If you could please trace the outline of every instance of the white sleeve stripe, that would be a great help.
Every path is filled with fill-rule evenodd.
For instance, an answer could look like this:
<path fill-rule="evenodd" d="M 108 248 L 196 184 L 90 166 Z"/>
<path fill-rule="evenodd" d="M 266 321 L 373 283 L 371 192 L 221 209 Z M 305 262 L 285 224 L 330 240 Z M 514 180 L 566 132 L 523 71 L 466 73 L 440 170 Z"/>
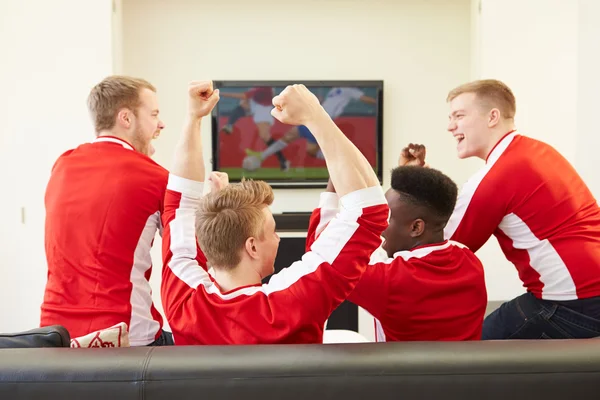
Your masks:
<path fill-rule="evenodd" d="M 381 186 L 377 184 L 377 186 L 370 187 L 351 192 L 340 198 L 340 200 L 342 207 L 350 211 L 357 210 L 361 210 L 367 207 L 384 204 L 387 204 L 383 190 Z"/>
<path fill-rule="evenodd" d="M 170 245 L 170 249 L 173 254 L 168 266 L 177 277 L 192 288 L 196 288 L 202 283 L 212 283 L 208 274 L 196 261 L 197 249 L 195 230 L 195 214 L 199 199 L 192 198 L 182 195 L 179 206 L 176 211 L 174 219 L 169 223 L 171 239 Z"/>
<path fill-rule="evenodd" d="M 172 190 L 179 193 L 182 193 L 194 198 L 199 198 L 203 196 L 204 183 L 180 177 L 176 175 L 169 174 L 167 189 Z"/>
<path fill-rule="evenodd" d="M 329 192 L 322 192 L 320 195 L 319 204 L 318 208 L 336 209 L 340 208 L 339 207 L 339 197 L 337 193 Z"/>
<path fill-rule="evenodd" d="M 331 221 L 311 247 L 311 251 L 305 254 L 300 261 L 295 262 L 289 267 L 272 276 L 268 284 L 263 286 L 265 293 L 268 294 L 288 288 L 303 277 L 316 271 L 321 264 L 326 263 L 332 264 L 359 227 L 358 220 L 362 214 L 362 210 L 359 212 L 342 211 L 337 218 Z"/>
<path fill-rule="evenodd" d="M 491 153 L 485 166 L 469 179 L 463 186 L 458 197 L 455 208 L 444 230 L 444 238 L 448 239 L 452 237 L 458 228 L 465 215 L 471 201 L 478 187 L 503 153 L 507 148 L 518 133 L 514 132 L 503 139 Z"/>
<path fill-rule="evenodd" d="M 339 197 L 336 193 L 328 192 L 323 192 L 320 196 L 319 208 L 320 210 L 320 216 L 318 225 L 316 229 L 315 235 L 316 239 L 320 235 L 327 225 L 336 215 L 339 211 Z"/>

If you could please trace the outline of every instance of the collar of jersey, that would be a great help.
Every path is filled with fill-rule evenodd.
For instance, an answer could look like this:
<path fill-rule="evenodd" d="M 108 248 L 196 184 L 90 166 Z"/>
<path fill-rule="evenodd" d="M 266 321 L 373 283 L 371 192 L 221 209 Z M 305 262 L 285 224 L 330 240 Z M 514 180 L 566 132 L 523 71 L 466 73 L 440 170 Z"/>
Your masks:
<path fill-rule="evenodd" d="M 130 150 L 134 150 L 133 146 L 131 144 L 124 140 L 120 138 L 112 136 L 101 136 L 97 138 L 91 143 L 106 142 L 108 142 L 120 144 L 123 147 Z"/>

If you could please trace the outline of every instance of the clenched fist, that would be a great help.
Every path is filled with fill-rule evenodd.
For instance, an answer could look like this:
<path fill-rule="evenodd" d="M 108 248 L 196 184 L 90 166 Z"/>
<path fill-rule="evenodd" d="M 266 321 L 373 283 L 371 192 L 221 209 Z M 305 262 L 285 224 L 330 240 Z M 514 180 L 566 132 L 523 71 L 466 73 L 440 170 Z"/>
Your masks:
<path fill-rule="evenodd" d="M 219 100 L 219 90 L 213 90 L 213 86 L 212 81 L 192 81 L 189 85 L 188 111 L 192 117 L 199 119 L 210 114 L 215 105 Z"/>
<path fill-rule="evenodd" d="M 426 153 L 426 149 L 424 145 L 410 143 L 410 144 L 401 151 L 398 163 L 399 166 L 410 165 L 423 166 L 427 166 L 425 162 Z"/>
<path fill-rule="evenodd" d="M 316 117 L 325 112 L 319 102 L 316 96 L 312 93 L 303 85 L 289 85 L 281 93 L 273 98 L 273 102 L 274 108 L 271 113 L 278 120 L 283 123 L 291 125 L 304 125 Z"/>
<path fill-rule="evenodd" d="M 214 192 L 218 192 L 229 184 L 228 174 L 223 172 L 213 171 L 210 175 L 208 180 L 212 183 L 212 188 Z"/>

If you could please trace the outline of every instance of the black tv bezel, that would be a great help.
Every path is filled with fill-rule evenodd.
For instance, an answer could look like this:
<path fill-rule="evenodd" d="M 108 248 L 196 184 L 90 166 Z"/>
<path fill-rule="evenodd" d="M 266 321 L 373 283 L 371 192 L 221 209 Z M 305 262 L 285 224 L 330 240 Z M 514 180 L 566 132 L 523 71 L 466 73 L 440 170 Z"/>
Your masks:
<path fill-rule="evenodd" d="M 273 86 L 285 87 L 289 85 L 298 84 L 303 84 L 308 87 L 320 87 L 324 86 L 333 87 L 339 86 L 356 87 L 364 86 L 375 87 L 377 90 L 377 99 L 378 103 L 376 119 L 376 137 L 377 141 L 376 152 L 376 174 L 380 184 L 383 184 L 383 109 L 384 105 L 383 100 L 384 80 L 297 80 L 293 81 L 287 80 L 213 80 L 213 88 L 240 87 Z M 327 184 L 327 180 L 295 181 L 270 179 L 265 181 L 274 189 L 296 189 L 325 188 Z M 212 169 L 217 170 L 219 157 L 218 153 L 219 133 L 217 119 L 217 107 L 215 107 L 211 114 L 211 152 L 212 156 L 211 161 Z M 231 182 L 239 182 L 239 179 L 232 179 Z"/>

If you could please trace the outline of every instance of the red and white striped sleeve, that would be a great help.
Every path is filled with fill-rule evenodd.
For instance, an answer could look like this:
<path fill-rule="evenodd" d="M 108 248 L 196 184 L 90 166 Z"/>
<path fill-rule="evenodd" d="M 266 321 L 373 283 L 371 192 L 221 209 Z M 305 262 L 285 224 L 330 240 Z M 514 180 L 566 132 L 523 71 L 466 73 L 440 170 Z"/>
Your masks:
<path fill-rule="evenodd" d="M 172 328 L 177 329 L 177 323 L 186 323 L 185 320 L 171 318 L 179 307 L 200 284 L 212 285 L 212 281 L 207 271 L 207 264 L 202 265 L 200 260 L 207 260 L 197 245 L 195 230 L 195 215 L 202 197 L 203 189 L 203 183 L 186 179 L 170 174 L 165 197 L 164 212 L 162 218 L 164 227 L 163 238 L 163 272 L 161 288 L 161 295 L 166 315 Z"/>
<path fill-rule="evenodd" d="M 469 180 L 460 191 L 454 211 L 444 230 L 444 238 L 464 244 L 473 252 L 478 251 L 487 241 L 495 231 L 506 214 L 507 198 L 510 194 L 498 189 L 497 185 L 489 177 L 490 170 L 493 165 L 488 165 Z"/>
<path fill-rule="evenodd" d="M 320 196 L 319 204 L 317 208 L 313 210 L 309 221 L 309 225 L 307 233 L 306 246 L 306 252 L 310 251 L 310 248 L 314 242 L 333 218 L 336 216 L 339 211 L 339 196 L 333 192 L 322 192 Z"/>
<path fill-rule="evenodd" d="M 341 210 L 324 228 L 309 250 L 301 259 L 272 277 L 267 287 L 272 313 L 282 320 L 286 319 L 290 309 L 302 310 L 302 316 L 298 316 L 300 322 L 323 324 L 332 312 L 349 296 L 365 271 L 372 253 L 381 243 L 380 235 L 388 225 L 389 209 L 381 187 L 377 186 L 350 193 L 340 199 Z M 319 230 L 318 223 L 315 231 Z"/>

